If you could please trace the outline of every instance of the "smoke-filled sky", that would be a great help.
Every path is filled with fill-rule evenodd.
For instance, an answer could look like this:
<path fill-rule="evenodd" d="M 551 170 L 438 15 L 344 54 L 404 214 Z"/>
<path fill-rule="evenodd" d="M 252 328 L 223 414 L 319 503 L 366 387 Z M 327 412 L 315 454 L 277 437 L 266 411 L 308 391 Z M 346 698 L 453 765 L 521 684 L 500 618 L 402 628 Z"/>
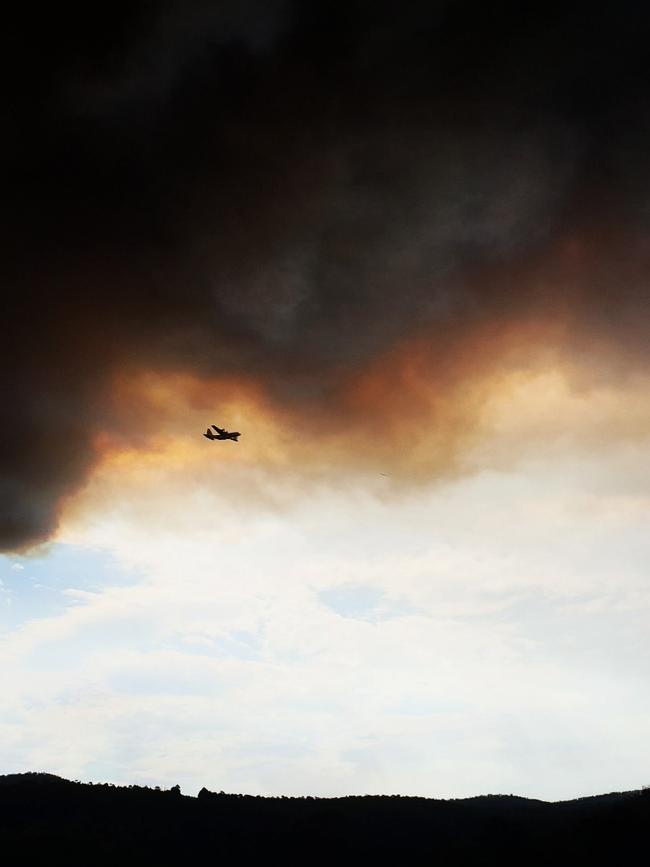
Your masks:
<path fill-rule="evenodd" d="M 0 442 L 0 578 L 5 623 L 0 649 L 9 673 L 0 770 L 51 770 L 77 777 L 306 794 L 376 791 L 446 795 L 502 790 L 553 797 L 638 785 L 650 759 L 644 733 L 650 720 L 647 562 L 650 422 L 650 19 L 638 3 L 526 3 L 252 0 L 168 0 L 13 10 L 3 23 L 2 365 L 0 379 L 5 415 Z M 200 435 L 210 422 L 243 432 L 240 442 L 210 443 Z"/>

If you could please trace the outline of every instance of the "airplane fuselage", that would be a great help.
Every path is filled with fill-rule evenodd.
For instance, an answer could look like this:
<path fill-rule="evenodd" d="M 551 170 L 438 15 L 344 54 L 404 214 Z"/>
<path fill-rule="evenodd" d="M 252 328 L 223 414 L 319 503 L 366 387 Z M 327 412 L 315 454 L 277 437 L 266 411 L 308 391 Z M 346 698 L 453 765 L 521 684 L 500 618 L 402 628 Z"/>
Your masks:
<path fill-rule="evenodd" d="M 241 434 L 240 432 L 230 432 L 220 429 L 218 433 L 213 433 L 209 428 L 206 433 L 202 435 L 210 440 L 231 440 L 237 442 L 238 438 Z"/>

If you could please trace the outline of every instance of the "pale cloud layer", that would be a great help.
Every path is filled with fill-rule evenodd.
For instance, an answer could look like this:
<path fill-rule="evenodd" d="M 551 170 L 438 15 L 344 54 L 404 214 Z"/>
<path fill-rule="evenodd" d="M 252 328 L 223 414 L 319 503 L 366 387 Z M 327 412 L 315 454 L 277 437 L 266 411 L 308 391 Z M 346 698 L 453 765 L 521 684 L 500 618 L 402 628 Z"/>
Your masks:
<path fill-rule="evenodd" d="M 575 451 L 553 442 L 509 471 L 484 472 L 409 495 L 393 489 L 390 478 L 376 478 L 368 489 L 323 486 L 285 502 L 239 502 L 234 492 L 258 470 L 237 464 L 191 475 L 184 485 L 178 467 L 148 469 L 100 509 L 69 522 L 62 537 L 72 560 L 90 550 L 112 556 L 127 580 L 88 584 L 76 579 L 59 596 L 63 604 L 54 614 L 24 619 L 3 634 L 0 650 L 4 682 L 0 720 L 0 767 L 3 771 L 48 770 L 74 778 L 180 786 L 189 794 L 202 787 L 267 794 L 333 794 L 384 792 L 450 797 L 497 791 L 551 798 L 638 787 L 649 780 L 650 640 L 647 635 L 650 489 L 642 480 L 644 443 L 620 438 Z"/>

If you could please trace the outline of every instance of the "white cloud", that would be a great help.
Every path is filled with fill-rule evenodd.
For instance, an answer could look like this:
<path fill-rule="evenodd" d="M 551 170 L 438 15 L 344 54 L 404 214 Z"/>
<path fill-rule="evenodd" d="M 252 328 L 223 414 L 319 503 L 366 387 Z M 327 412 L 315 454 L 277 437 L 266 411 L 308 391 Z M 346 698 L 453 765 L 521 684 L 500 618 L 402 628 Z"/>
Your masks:
<path fill-rule="evenodd" d="M 555 798 L 636 786 L 648 777 L 650 713 L 647 562 L 650 554 L 648 501 L 639 492 L 616 489 L 610 468 L 597 459 L 557 460 L 530 462 L 512 474 L 486 473 L 408 498 L 382 500 L 360 493 L 323 491 L 282 512 L 232 508 L 228 485 L 175 487 L 176 499 L 155 498 L 156 486 L 130 491 L 117 508 L 67 531 L 67 541 L 103 548 L 142 576 L 137 582 L 96 592 L 69 588 L 63 614 L 29 621 L 0 640 L 0 664 L 7 681 L 0 699 L 0 769 L 46 769 L 75 778 L 180 785 L 188 793 L 204 786 L 235 791 L 322 794 L 377 792 L 454 796 L 500 791 Z"/>

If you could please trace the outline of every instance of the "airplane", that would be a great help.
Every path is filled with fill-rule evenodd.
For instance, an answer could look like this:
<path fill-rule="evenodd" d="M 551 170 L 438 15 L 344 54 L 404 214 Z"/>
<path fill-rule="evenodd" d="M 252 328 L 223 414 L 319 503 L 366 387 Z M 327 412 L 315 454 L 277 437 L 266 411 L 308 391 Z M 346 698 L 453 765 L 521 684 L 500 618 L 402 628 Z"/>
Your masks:
<path fill-rule="evenodd" d="M 217 432 L 213 433 L 209 427 L 206 432 L 202 435 L 210 440 L 232 440 L 238 443 L 238 438 L 242 434 L 239 432 L 229 432 L 224 429 L 222 429 L 213 424 L 211 427 Z"/>

